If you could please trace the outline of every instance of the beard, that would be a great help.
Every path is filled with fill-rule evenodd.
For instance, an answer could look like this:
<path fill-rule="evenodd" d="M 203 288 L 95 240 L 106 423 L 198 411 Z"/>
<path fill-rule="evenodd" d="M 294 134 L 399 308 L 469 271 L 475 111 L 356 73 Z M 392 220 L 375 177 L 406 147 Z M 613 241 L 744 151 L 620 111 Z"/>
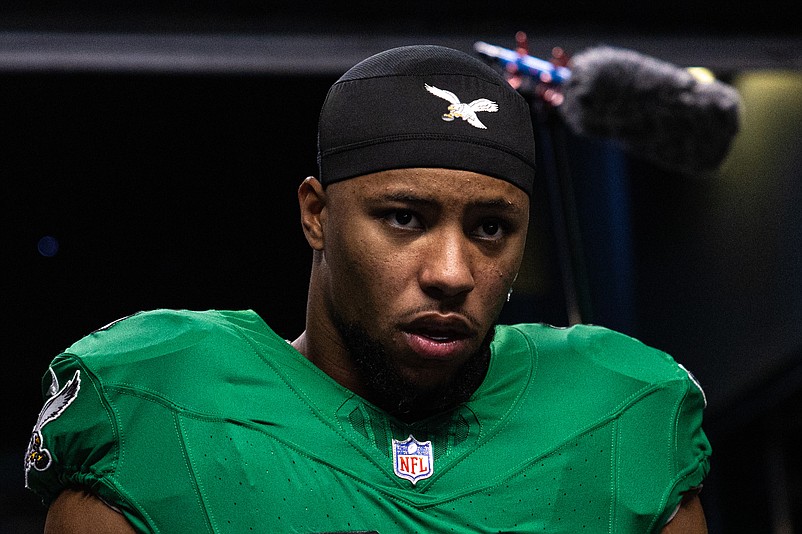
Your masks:
<path fill-rule="evenodd" d="M 354 371 L 365 390 L 365 398 L 389 414 L 408 424 L 451 409 L 467 401 L 481 384 L 486 375 L 490 360 L 490 346 L 496 330 L 491 327 L 480 346 L 456 372 L 445 382 L 430 388 L 425 388 L 415 384 L 401 374 L 386 347 L 378 340 L 370 336 L 360 324 L 346 322 L 337 313 L 333 317 L 334 324 L 349 352 Z"/>

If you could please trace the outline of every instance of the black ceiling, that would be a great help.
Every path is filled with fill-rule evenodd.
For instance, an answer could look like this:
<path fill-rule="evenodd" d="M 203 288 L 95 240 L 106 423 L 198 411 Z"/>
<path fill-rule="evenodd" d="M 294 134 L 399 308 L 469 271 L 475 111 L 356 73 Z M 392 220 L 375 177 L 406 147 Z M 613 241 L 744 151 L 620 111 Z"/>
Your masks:
<path fill-rule="evenodd" d="M 568 27 L 590 32 L 604 31 L 643 32 L 689 32 L 725 35 L 753 33 L 794 35 L 800 33 L 793 3 L 789 0 L 770 2 L 735 2 L 680 0 L 641 1 L 629 0 L 612 1 L 564 0 L 559 2 L 512 0 L 503 3 L 486 0 L 381 2 L 366 0 L 339 2 L 281 0 L 277 1 L 236 0 L 227 2 L 199 1 L 160 1 L 112 2 L 96 0 L 77 3 L 71 1 L 36 0 L 28 2 L 4 2 L 0 9 L 0 30 L 57 30 L 216 31 L 253 31 L 326 32 L 349 31 L 459 33 L 504 32 L 516 27 L 527 27 L 534 31 L 552 31 Z"/>

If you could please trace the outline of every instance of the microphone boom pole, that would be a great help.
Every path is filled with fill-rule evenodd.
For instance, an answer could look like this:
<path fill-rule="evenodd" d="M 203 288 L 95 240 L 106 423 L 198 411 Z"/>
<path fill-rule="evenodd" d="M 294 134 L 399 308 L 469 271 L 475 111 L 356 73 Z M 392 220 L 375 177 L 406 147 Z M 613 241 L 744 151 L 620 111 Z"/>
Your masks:
<path fill-rule="evenodd" d="M 545 90 L 534 96 L 520 86 L 523 80 L 534 81 L 538 88 L 556 87 L 570 79 L 572 72 L 566 67 L 525 54 L 527 36 L 522 32 L 517 32 L 516 37 L 518 52 L 479 41 L 474 46 L 476 52 L 499 63 L 511 84 L 529 100 L 532 117 L 535 125 L 536 143 L 540 157 L 539 172 L 546 186 L 552 228 L 562 285 L 565 311 L 569 325 L 579 324 L 590 320 L 590 298 L 578 216 L 567 150 L 567 133 L 564 125 L 548 98 L 543 98 Z M 561 95 L 552 91 L 549 95 L 556 98 Z"/>

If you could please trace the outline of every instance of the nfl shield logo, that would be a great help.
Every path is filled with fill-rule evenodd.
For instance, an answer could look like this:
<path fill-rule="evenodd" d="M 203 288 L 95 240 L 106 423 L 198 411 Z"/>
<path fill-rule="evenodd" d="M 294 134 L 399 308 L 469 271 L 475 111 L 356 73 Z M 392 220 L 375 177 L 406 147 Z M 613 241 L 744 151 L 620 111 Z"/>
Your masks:
<path fill-rule="evenodd" d="M 433 472 L 433 453 L 431 441 L 418 442 L 411 434 L 405 441 L 392 440 L 394 471 L 398 477 L 411 481 L 414 485 L 418 481 L 430 477 Z"/>

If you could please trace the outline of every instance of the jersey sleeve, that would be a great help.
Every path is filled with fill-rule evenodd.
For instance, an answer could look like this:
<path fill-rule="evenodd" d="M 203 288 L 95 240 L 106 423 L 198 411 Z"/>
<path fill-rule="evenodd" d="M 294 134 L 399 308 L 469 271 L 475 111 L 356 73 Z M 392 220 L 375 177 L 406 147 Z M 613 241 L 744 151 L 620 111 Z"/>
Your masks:
<path fill-rule="evenodd" d="M 611 448 L 613 454 L 615 499 L 617 509 L 613 513 L 618 529 L 628 532 L 658 532 L 674 514 L 685 493 L 700 487 L 709 470 L 711 447 L 702 427 L 703 413 L 706 401 L 700 385 L 687 370 L 666 353 L 625 335 L 596 327 L 580 327 L 568 334 L 572 347 L 591 357 L 585 364 L 592 366 L 597 374 L 607 377 L 596 383 L 596 394 L 601 398 L 612 391 L 622 404 L 614 419 Z"/>
<path fill-rule="evenodd" d="M 114 471 L 118 458 L 118 435 L 112 411 L 97 380 L 78 358 L 68 354 L 62 354 L 54 360 L 42 380 L 44 403 L 34 427 L 24 461 L 26 486 L 37 494 L 48 504 L 65 488 L 79 486 L 87 488 L 112 501 L 120 499 L 109 499 L 111 488 L 106 485 L 106 478 Z"/>
<path fill-rule="evenodd" d="M 702 428 L 702 419 L 705 400 L 701 389 L 682 367 L 678 366 L 677 379 L 662 384 L 631 408 L 619 419 L 618 465 L 627 467 L 620 470 L 621 477 L 618 486 L 622 502 L 635 511 L 646 508 L 645 500 L 658 503 L 657 513 L 648 531 L 657 532 L 673 517 L 684 495 L 701 487 L 710 467 L 711 446 Z"/>
<path fill-rule="evenodd" d="M 702 388 L 690 372 L 680 365 L 682 372 L 688 375 L 683 381 L 686 389 L 677 409 L 675 418 L 676 428 L 674 435 L 675 445 L 673 451 L 674 469 L 675 473 L 674 484 L 669 491 L 666 498 L 667 506 L 658 526 L 661 526 L 668 522 L 675 512 L 685 494 L 701 488 L 710 468 L 711 446 L 702 428 L 703 411 L 706 406 L 706 400 Z"/>

